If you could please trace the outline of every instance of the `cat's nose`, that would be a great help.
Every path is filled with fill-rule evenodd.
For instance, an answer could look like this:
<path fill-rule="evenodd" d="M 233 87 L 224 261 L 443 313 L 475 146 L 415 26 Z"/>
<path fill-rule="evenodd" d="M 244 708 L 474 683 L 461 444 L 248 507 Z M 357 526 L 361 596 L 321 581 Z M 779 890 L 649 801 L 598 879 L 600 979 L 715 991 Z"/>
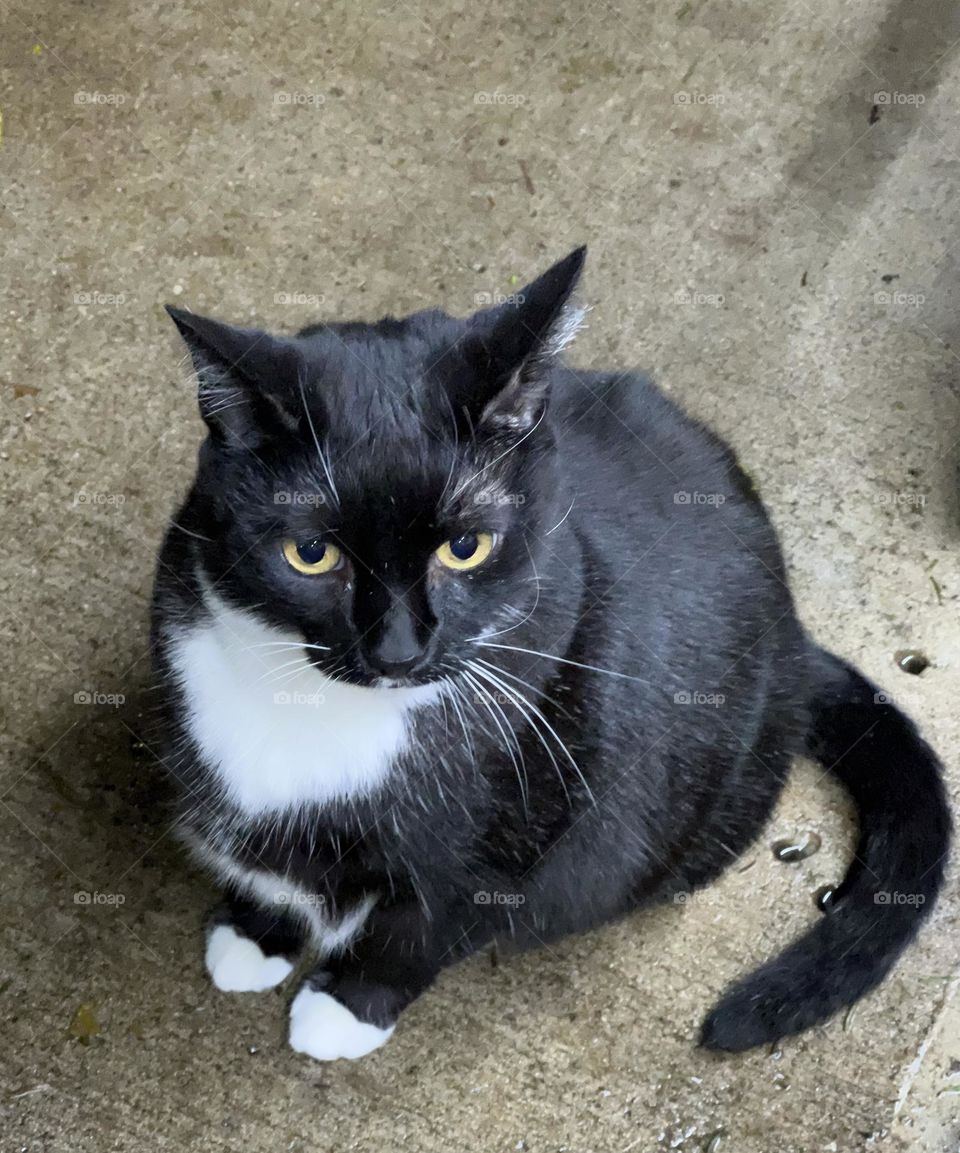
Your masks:
<path fill-rule="evenodd" d="M 417 642 L 413 635 L 405 630 L 387 630 L 378 642 L 369 647 L 366 654 L 367 662 L 375 672 L 391 677 L 407 675 L 415 669 L 423 659 L 425 651 Z"/>
<path fill-rule="evenodd" d="M 395 604 L 381 620 L 380 627 L 372 630 L 365 648 L 366 661 L 374 672 L 391 677 L 409 675 L 424 659 L 430 638 L 421 635 L 423 631 L 418 625 L 417 619 L 402 605 Z"/>

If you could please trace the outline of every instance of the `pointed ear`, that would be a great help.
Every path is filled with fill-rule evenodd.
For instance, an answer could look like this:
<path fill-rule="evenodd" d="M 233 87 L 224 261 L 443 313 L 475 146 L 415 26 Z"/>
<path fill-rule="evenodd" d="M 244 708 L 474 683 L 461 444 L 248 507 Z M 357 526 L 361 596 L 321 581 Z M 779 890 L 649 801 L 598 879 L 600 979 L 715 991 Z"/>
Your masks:
<path fill-rule="evenodd" d="M 524 431 L 539 420 L 545 406 L 550 366 L 573 338 L 586 312 L 571 301 L 585 262 L 586 247 L 582 245 L 506 302 L 471 318 L 476 351 L 475 360 L 479 374 L 487 386 L 480 411 L 480 423 Z"/>
<path fill-rule="evenodd" d="M 290 431 L 298 426 L 298 389 L 303 365 L 299 350 L 290 342 L 255 329 L 241 329 L 167 305 L 166 309 L 188 347 L 198 379 L 198 398 L 201 415 L 216 440 L 226 445 L 251 448 L 282 430 Z"/>

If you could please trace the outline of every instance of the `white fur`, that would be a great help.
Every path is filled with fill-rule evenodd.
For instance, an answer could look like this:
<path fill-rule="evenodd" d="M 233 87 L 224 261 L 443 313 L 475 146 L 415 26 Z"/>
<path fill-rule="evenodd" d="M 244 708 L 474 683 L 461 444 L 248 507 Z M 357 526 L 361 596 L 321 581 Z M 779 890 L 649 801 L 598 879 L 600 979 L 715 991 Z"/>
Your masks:
<path fill-rule="evenodd" d="M 344 950 L 358 933 L 376 902 L 376 895 L 369 895 L 336 921 L 326 914 L 324 903 L 300 886 L 265 869 L 248 869 L 240 865 L 228 854 L 214 848 L 188 833 L 186 839 L 200 861 L 222 881 L 239 887 L 265 907 L 285 911 L 300 920 L 310 934 L 315 949 L 322 958 Z"/>
<path fill-rule="evenodd" d="M 256 942 L 237 933 L 233 927 L 227 924 L 216 926 L 208 936 L 205 959 L 207 969 L 215 986 L 223 991 L 238 992 L 259 992 L 276 986 L 288 976 L 294 966 L 283 956 L 266 956 Z"/>
<path fill-rule="evenodd" d="M 203 594 L 213 619 L 170 636 L 171 661 L 190 705 L 187 725 L 230 797 L 245 814 L 256 817 L 369 793 L 387 777 L 395 760 L 408 743 L 411 712 L 440 699 L 444 687 L 438 684 L 405 688 L 355 686 L 327 677 L 311 664 L 302 648 L 276 646 L 278 640 L 300 645 L 304 638 L 272 628 L 248 613 L 231 608 L 208 587 Z"/>
<path fill-rule="evenodd" d="M 564 308 L 558 321 L 549 339 L 550 343 L 550 352 L 557 355 L 570 345 L 586 322 L 587 307 L 571 303 L 568 303 Z"/>
<path fill-rule="evenodd" d="M 317 1060 L 330 1061 L 342 1058 L 351 1059 L 362 1057 L 383 1045 L 393 1033 L 394 1027 L 383 1028 L 359 1021 L 353 1013 L 329 994 L 304 987 L 291 1003 L 289 1043 L 295 1051 L 307 1054 Z"/>

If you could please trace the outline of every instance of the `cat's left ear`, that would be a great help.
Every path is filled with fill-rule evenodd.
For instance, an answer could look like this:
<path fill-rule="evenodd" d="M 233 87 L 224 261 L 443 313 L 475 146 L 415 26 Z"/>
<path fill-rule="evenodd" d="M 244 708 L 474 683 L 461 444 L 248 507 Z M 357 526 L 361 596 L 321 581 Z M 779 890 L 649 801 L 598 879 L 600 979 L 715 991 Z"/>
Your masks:
<path fill-rule="evenodd" d="M 471 319 L 467 343 L 484 384 L 479 411 L 481 425 L 524 431 L 540 420 L 546 402 L 550 364 L 572 340 L 584 317 L 585 309 L 571 300 L 586 259 L 586 247 L 582 245 L 527 286 L 496 307 L 474 315 Z"/>

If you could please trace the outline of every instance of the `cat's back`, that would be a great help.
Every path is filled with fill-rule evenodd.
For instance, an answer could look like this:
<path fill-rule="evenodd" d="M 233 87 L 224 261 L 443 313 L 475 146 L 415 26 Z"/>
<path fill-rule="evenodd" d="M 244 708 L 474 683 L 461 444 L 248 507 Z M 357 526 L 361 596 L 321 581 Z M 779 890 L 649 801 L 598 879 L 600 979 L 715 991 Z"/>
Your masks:
<path fill-rule="evenodd" d="M 618 538 L 627 537 L 632 555 L 650 548 L 675 575 L 687 564 L 696 563 L 701 574 L 722 572 L 727 579 L 741 575 L 750 583 L 783 570 L 777 538 L 747 474 L 742 470 L 732 449 L 714 432 L 685 413 L 644 374 L 585 372 L 565 368 L 559 373 L 554 393 L 553 421 L 561 447 L 563 467 L 582 531 L 596 542 L 601 552 L 609 552 Z"/>
<path fill-rule="evenodd" d="M 586 372 L 563 369 L 555 385 L 553 416 L 565 461 L 574 475 L 593 475 L 615 485 L 640 486 L 647 500 L 669 494 L 672 503 L 684 503 L 683 497 L 695 483 L 700 497 L 718 494 L 751 502 L 750 485 L 729 446 L 713 431 L 687 415 L 644 374 L 627 372 L 616 373 Z"/>

